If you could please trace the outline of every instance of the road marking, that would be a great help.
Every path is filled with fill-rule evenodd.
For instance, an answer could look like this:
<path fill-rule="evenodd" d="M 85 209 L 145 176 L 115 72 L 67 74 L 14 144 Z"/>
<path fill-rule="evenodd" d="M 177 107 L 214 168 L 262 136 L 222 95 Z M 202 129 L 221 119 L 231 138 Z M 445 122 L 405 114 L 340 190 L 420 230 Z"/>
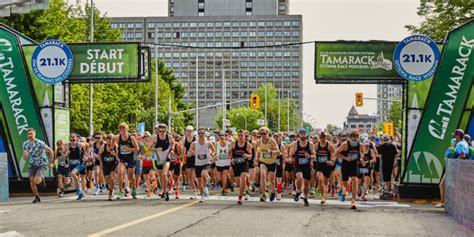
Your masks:
<path fill-rule="evenodd" d="M 136 220 L 127 223 L 108 229 L 89 235 L 87 236 L 90 237 L 97 237 L 112 233 L 122 229 L 128 228 L 128 227 L 139 224 L 158 217 L 168 214 L 198 203 L 198 201 L 197 200 L 169 209 L 149 216 Z"/>
<path fill-rule="evenodd" d="M 22 237 L 23 235 L 15 231 L 7 231 L 9 232 L 0 233 L 0 237 Z"/>
<path fill-rule="evenodd" d="M 10 212 L 10 210 L 0 210 L 0 213 L 5 213 Z"/>

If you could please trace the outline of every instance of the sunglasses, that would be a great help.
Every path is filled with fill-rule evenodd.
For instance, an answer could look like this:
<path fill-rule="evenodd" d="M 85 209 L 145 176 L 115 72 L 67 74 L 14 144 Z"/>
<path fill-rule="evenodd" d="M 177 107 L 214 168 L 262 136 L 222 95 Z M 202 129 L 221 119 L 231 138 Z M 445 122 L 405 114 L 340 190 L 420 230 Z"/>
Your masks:
<path fill-rule="evenodd" d="M 158 133 L 164 133 L 166 132 L 162 130 L 160 131 L 159 129 Z"/>
<path fill-rule="evenodd" d="M 358 138 L 360 136 L 356 135 L 352 135 L 349 137 L 354 138 Z"/>
<path fill-rule="evenodd" d="M 267 134 L 268 133 L 259 133 L 259 135 L 263 136 Z"/>
<path fill-rule="evenodd" d="M 101 139 L 101 137 L 97 136 L 99 137 L 95 137 L 95 139 Z"/>

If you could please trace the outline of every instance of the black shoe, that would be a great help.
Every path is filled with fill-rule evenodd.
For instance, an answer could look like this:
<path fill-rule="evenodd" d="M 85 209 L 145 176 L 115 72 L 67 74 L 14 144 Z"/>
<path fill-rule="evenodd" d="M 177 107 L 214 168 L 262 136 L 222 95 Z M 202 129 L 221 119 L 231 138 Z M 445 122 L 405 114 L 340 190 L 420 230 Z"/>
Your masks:
<path fill-rule="evenodd" d="M 273 202 L 276 196 L 275 192 L 271 192 L 270 197 L 269 201 L 270 200 L 272 202 Z"/>
<path fill-rule="evenodd" d="M 169 193 L 167 192 L 165 192 L 165 201 L 169 201 Z"/>
<path fill-rule="evenodd" d="M 40 196 L 35 196 L 35 198 L 32 203 L 40 203 L 41 201 L 39 197 Z"/>
<path fill-rule="evenodd" d="M 294 201 L 297 202 L 298 202 L 299 198 L 301 194 L 301 192 L 296 192 L 296 194 L 294 198 Z"/>
<path fill-rule="evenodd" d="M 226 192 L 223 190 L 222 189 L 221 196 L 226 196 Z"/>
<path fill-rule="evenodd" d="M 305 198 L 303 199 L 304 203 L 305 206 L 309 206 L 309 202 L 308 202 L 307 198 Z"/>
<path fill-rule="evenodd" d="M 260 202 L 265 202 L 266 200 L 266 196 L 264 195 L 262 195 L 260 199 Z"/>

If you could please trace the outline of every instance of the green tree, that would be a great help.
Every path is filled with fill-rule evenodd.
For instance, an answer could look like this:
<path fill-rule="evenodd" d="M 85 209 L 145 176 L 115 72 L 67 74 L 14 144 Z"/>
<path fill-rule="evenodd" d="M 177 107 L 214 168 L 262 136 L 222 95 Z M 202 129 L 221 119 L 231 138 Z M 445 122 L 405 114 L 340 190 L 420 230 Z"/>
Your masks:
<path fill-rule="evenodd" d="M 393 122 L 394 123 L 394 127 L 399 129 L 400 130 L 402 123 L 402 103 L 400 98 L 396 98 L 395 101 L 393 101 L 387 113 L 387 118 L 388 120 Z"/>
<path fill-rule="evenodd" d="M 337 126 L 338 125 L 331 124 L 327 124 L 326 128 L 325 129 L 326 132 L 333 134 L 335 134 L 342 130 L 343 129 Z"/>
<path fill-rule="evenodd" d="M 418 10 L 418 15 L 424 19 L 419 26 L 410 25 L 404 26 L 413 33 L 423 34 L 428 36 L 434 40 L 440 42 L 444 40 L 448 32 L 469 21 L 474 18 L 474 1 L 470 0 L 436 0 L 432 3 L 422 2 Z"/>
<path fill-rule="evenodd" d="M 241 129 L 245 129 L 251 131 L 260 128 L 261 126 L 256 124 L 258 119 L 262 119 L 265 117 L 261 111 L 248 108 L 249 107 L 237 107 L 239 108 L 234 108 L 226 112 L 226 116 L 229 121 L 230 119 L 231 127 L 235 127 Z M 222 126 L 222 111 L 215 117 L 215 121 L 219 128 L 223 127 Z"/>

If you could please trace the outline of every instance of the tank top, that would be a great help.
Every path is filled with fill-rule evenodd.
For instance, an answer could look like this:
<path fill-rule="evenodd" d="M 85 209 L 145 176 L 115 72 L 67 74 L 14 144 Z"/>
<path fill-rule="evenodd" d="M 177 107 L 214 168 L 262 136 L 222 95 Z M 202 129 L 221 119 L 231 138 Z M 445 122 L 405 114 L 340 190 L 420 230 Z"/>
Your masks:
<path fill-rule="evenodd" d="M 226 143 L 223 147 L 219 141 L 217 144 L 217 151 L 216 155 L 217 157 L 216 166 L 222 167 L 229 166 L 230 166 L 230 160 L 227 159 L 227 153 L 229 150 L 229 143 Z"/>
<path fill-rule="evenodd" d="M 164 140 L 161 140 L 159 136 L 155 137 L 157 138 L 155 146 L 155 148 L 159 148 L 161 147 L 163 151 L 168 149 L 170 146 L 169 136 L 167 132 Z"/>
<path fill-rule="evenodd" d="M 277 166 L 278 166 L 282 165 L 283 161 L 283 155 L 278 155 L 277 157 L 276 155 L 276 159 L 275 162 Z M 282 142 L 281 141 L 278 145 L 278 147 L 280 150 L 281 151 Z"/>
<path fill-rule="evenodd" d="M 108 144 L 104 144 L 104 148 L 102 154 L 102 158 L 104 162 L 105 163 L 109 164 L 114 162 L 116 160 L 116 156 L 111 152 L 113 151 L 117 152 L 117 146 L 116 148 L 115 144 L 111 150 L 107 145 Z"/>
<path fill-rule="evenodd" d="M 131 158 L 133 159 L 134 155 L 134 153 L 130 151 L 125 151 L 127 150 L 123 149 L 125 147 L 132 148 L 131 136 L 129 133 L 128 139 L 125 141 L 123 141 L 121 135 L 119 135 L 119 154 L 118 154 L 120 159 Z"/>
<path fill-rule="evenodd" d="M 325 163 L 330 160 L 330 156 L 329 143 L 326 142 L 326 146 L 324 147 L 321 146 L 321 142 L 318 143 L 318 148 L 316 152 L 317 159 L 318 163 Z"/>
<path fill-rule="evenodd" d="M 260 162 L 267 164 L 274 164 L 276 159 L 276 156 L 273 155 L 271 149 L 272 149 L 272 139 L 269 139 L 268 143 L 266 144 L 261 143 L 258 147 L 256 152 L 260 151 L 260 158 L 259 156 Z M 269 152 L 264 152 L 262 151 L 266 149 L 267 149 L 271 150 Z"/>
<path fill-rule="evenodd" d="M 174 145 L 174 150 L 173 148 L 174 154 L 170 156 L 170 161 L 174 163 L 179 163 L 180 161 L 180 147 L 181 147 L 179 143 L 175 142 Z"/>
<path fill-rule="evenodd" d="M 79 148 L 79 144 L 76 144 L 75 148 L 74 146 L 73 148 L 72 144 L 69 144 L 69 160 L 71 165 L 78 165 L 83 163 L 82 154 L 82 150 L 83 149 Z"/>
<path fill-rule="evenodd" d="M 144 168 L 145 167 L 149 167 L 153 166 L 153 152 L 145 143 L 143 144 L 145 152 L 145 157 L 142 164 Z"/>
<path fill-rule="evenodd" d="M 300 144 L 299 140 L 297 143 L 297 148 L 294 155 L 295 157 L 295 164 L 298 165 L 309 165 L 310 163 L 310 158 L 306 158 L 305 155 L 305 153 L 311 154 L 311 151 L 309 142 L 307 140 L 305 147 L 301 147 Z"/>
<path fill-rule="evenodd" d="M 205 141 L 204 144 L 200 144 L 197 140 L 194 144 L 195 144 L 195 157 L 196 157 L 195 161 L 195 165 L 198 166 L 210 165 L 211 164 L 210 159 L 210 155 L 209 146 L 211 145 L 209 141 Z"/>
<path fill-rule="evenodd" d="M 235 144 L 235 146 L 232 152 L 232 158 L 234 162 L 235 165 L 240 165 L 245 164 L 246 160 L 245 160 L 244 156 L 247 152 L 246 147 L 247 149 L 247 141 L 243 147 L 241 147 L 238 145 L 238 141 L 236 141 Z"/>
<path fill-rule="evenodd" d="M 67 155 L 65 154 L 61 154 L 59 150 L 57 151 L 56 152 L 56 156 L 58 160 L 58 166 L 65 167 L 63 166 L 67 165 Z"/>
<path fill-rule="evenodd" d="M 348 149 L 347 150 L 342 152 L 344 156 L 345 156 L 351 159 L 351 161 L 343 160 L 343 162 L 355 163 L 359 160 L 360 156 L 360 145 L 359 141 L 356 147 L 352 147 L 351 145 L 351 141 L 347 141 L 347 145 Z"/>
<path fill-rule="evenodd" d="M 188 142 L 188 140 L 186 136 L 185 139 L 184 146 L 185 148 L 185 152 L 187 153 L 189 150 L 192 143 L 196 141 L 196 137 L 194 135 L 191 142 Z"/>
<path fill-rule="evenodd" d="M 97 144 L 97 142 L 94 142 L 93 145 L 93 150 L 95 154 L 99 154 L 100 147 L 105 143 L 102 143 L 102 145 L 98 147 Z"/>

